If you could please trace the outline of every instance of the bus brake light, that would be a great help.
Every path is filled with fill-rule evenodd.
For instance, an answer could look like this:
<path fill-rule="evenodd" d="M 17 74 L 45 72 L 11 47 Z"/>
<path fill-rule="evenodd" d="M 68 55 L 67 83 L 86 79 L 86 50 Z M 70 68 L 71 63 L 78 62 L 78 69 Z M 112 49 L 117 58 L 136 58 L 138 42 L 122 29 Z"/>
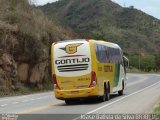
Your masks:
<path fill-rule="evenodd" d="M 93 87 L 97 84 L 96 75 L 96 74 L 93 70 L 92 72 L 91 75 L 92 73 L 91 78 L 91 82 L 89 86 L 89 87 Z"/>
<path fill-rule="evenodd" d="M 52 81 L 54 85 L 54 89 L 60 89 L 60 86 L 59 88 L 57 81 L 56 76 L 57 75 L 53 74 L 52 79 Z"/>

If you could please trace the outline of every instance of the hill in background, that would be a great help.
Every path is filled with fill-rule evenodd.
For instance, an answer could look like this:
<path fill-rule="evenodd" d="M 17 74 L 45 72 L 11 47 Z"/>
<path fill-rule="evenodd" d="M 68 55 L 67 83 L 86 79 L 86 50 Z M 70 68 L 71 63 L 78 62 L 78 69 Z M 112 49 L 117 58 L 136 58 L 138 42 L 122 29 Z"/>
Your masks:
<path fill-rule="evenodd" d="M 114 42 L 120 44 L 125 51 L 125 53 L 132 54 L 137 54 L 138 51 L 144 52 L 147 54 L 153 54 L 160 53 L 160 29 L 159 20 L 152 17 L 132 7 L 128 8 L 124 8 L 114 3 L 109 0 L 60 0 L 55 3 L 45 5 L 40 7 L 45 13 L 45 14 L 38 8 L 29 4 L 27 0 L 0 0 L 0 96 L 20 93 L 23 94 L 29 92 L 37 91 L 42 90 L 52 89 L 52 85 L 49 80 L 51 78 L 49 74 L 50 64 L 50 60 L 49 51 L 52 40 L 62 40 L 78 38 L 87 38 L 100 39 Z M 160 66 L 160 56 L 152 56 L 143 61 L 144 64 L 140 66 L 142 71 L 160 70 L 157 66 Z M 138 68 L 139 66 L 137 59 L 141 58 L 138 56 L 133 56 L 130 61 L 131 66 Z"/>
<path fill-rule="evenodd" d="M 48 70 L 50 67 L 50 63 L 49 65 L 50 59 L 49 54 L 51 39 L 51 35 L 54 35 L 55 40 L 71 39 L 71 37 L 75 35 L 73 31 L 69 28 L 65 28 L 57 23 L 56 21 L 50 20 L 44 15 L 42 11 L 38 9 L 34 6 L 29 5 L 28 0 L 0 0 L 0 96 L 3 94 L 10 94 L 21 89 L 22 93 L 29 90 L 27 90 L 29 86 L 33 88 L 37 86 L 41 89 L 45 89 L 43 88 L 49 89 L 48 83 L 45 87 L 45 83 L 50 77 L 48 74 Z M 24 87 L 26 84 L 27 88 Z M 50 84 L 51 88 L 53 86 Z"/>
<path fill-rule="evenodd" d="M 136 9 L 132 6 L 128 8 L 124 8 L 113 2 L 109 0 L 60 0 L 57 2 L 45 5 L 40 7 L 44 12 L 46 14 L 51 18 L 54 19 L 58 19 L 63 25 L 71 27 L 71 28 L 79 34 L 81 38 L 87 38 L 100 39 L 117 43 L 120 45 L 127 54 L 137 54 L 140 52 L 138 51 L 143 52 L 146 54 L 156 54 L 160 53 L 160 20 L 148 15 L 145 13 L 141 11 Z"/>

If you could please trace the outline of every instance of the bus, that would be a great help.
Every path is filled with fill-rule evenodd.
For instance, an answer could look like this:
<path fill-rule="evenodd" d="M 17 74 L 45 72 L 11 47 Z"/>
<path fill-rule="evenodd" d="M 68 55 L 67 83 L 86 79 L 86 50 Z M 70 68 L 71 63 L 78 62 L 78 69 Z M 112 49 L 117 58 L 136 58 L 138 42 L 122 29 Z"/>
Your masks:
<path fill-rule="evenodd" d="M 53 43 L 51 47 L 51 59 L 52 75 L 52 79 L 54 86 L 54 93 L 56 98 L 61 100 L 65 100 L 65 103 L 68 104 L 72 103 L 73 101 L 88 98 L 97 98 L 102 101 L 110 100 L 110 93 L 116 93 L 116 91 L 119 95 L 123 95 L 123 92 L 126 85 L 126 76 L 125 63 L 126 59 L 124 59 L 122 49 L 116 44 L 109 42 L 93 40 L 77 39 L 79 40 L 69 40 L 61 42 Z"/>

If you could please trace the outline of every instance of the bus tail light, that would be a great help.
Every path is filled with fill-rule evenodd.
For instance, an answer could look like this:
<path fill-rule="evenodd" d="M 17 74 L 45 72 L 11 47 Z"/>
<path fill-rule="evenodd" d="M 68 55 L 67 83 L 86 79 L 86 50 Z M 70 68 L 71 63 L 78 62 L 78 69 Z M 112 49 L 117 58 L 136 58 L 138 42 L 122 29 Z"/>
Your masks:
<path fill-rule="evenodd" d="M 92 70 L 91 77 L 91 82 L 89 86 L 89 87 L 93 87 L 97 84 L 96 73 L 93 71 Z"/>
<path fill-rule="evenodd" d="M 56 76 L 57 75 L 53 74 L 52 79 L 52 81 L 54 85 L 54 89 L 60 89 L 60 86 L 59 88 L 57 81 Z"/>

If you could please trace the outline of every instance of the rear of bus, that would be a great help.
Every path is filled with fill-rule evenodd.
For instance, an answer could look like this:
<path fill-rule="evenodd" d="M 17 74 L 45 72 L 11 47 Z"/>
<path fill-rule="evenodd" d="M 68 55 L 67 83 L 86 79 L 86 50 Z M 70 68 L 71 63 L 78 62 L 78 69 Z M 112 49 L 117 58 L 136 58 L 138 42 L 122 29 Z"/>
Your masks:
<path fill-rule="evenodd" d="M 92 71 L 92 59 L 90 42 L 86 40 L 73 40 L 75 41 L 70 41 L 55 43 L 52 44 L 51 52 L 52 72 L 52 80 L 54 84 L 54 92 L 57 99 L 66 100 L 72 99 L 92 97 L 97 95 L 96 77 L 95 72 Z"/>

